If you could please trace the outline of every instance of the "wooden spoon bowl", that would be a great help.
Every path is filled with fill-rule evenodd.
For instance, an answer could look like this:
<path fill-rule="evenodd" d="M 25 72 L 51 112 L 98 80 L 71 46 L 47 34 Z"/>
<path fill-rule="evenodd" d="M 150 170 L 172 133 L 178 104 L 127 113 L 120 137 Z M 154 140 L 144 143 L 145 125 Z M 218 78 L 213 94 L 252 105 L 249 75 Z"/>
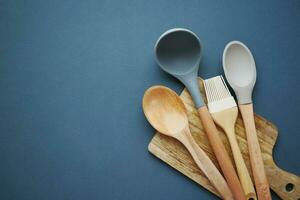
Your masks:
<path fill-rule="evenodd" d="M 201 169 L 222 197 L 227 200 L 233 200 L 232 194 L 225 180 L 216 167 L 207 155 L 196 143 L 190 132 L 188 121 L 187 112 L 185 106 L 179 96 L 175 92 L 168 88 L 163 86 L 155 86 L 148 89 L 145 93 L 143 99 L 143 110 L 147 119 L 154 128 L 163 134 L 174 138 L 181 142 L 187 149 L 190 153 L 198 167 Z"/>
<path fill-rule="evenodd" d="M 178 95 L 168 88 L 160 86 L 155 86 L 148 89 L 145 93 L 143 100 L 143 109 L 147 119 L 155 129 L 164 134 L 170 136 L 175 137 L 188 125 L 188 121 L 185 107 Z"/>

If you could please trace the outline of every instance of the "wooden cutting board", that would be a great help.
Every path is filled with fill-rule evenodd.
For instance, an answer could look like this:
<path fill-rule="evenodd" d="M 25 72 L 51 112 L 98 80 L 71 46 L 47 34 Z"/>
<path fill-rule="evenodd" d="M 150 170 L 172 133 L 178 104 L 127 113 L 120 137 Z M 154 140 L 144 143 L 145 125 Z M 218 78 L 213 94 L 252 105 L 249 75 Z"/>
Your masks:
<path fill-rule="evenodd" d="M 275 165 L 272 155 L 272 150 L 278 135 L 277 127 L 259 115 L 255 114 L 255 121 L 257 129 L 257 132 L 262 152 L 266 171 L 271 188 L 284 200 L 300 200 L 300 178 L 297 176 L 280 169 Z M 156 132 L 148 147 L 148 150 L 157 157 L 185 175 L 211 192 L 219 196 L 219 195 L 209 181 L 196 165 L 188 152 L 182 144 L 176 140 Z M 187 109 L 190 128 L 194 138 L 199 145 L 208 155 L 220 170 L 215 157 L 213 154 L 204 131 L 196 109 L 194 105 L 191 97 L 186 89 L 184 89 L 180 96 L 184 103 Z M 252 178 L 250 167 L 250 163 L 246 138 L 243 122 L 239 114 L 236 125 L 236 133 L 238 142 L 247 166 Z M 233 159 L 229 144 L 223 131 L 219 129 L 221 137 L 233 161 Z M 200 89 L 204 99 L 207 99 L 205 98 L 203 85 L 201 79 L 199 79 Z"/>

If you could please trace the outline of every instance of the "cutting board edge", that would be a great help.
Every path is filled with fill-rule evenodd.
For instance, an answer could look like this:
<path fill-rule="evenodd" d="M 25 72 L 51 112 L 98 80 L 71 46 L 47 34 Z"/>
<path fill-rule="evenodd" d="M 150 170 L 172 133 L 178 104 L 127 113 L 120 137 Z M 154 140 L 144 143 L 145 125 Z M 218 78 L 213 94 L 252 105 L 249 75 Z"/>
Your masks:
<path fill-rule="evenodd" d="M 213 194 L 219 197 L 221 197 L 220 196 L 214 188 L 209 186 L 205 184 L 204 179 L 207 180 L 205 177 L 203 180 L 196 181 L 195 177 L 187 175 L 181 168 L 175 168 L 175 166 L 171 165 L 168 161 L 168 160 L 163 158 L 162 154 L 156 153 L 158 148 L 161 152 L 163 152 L 164 153 L 159 146 L 155 145 L 154 141 L 157 134 L 161 134 L 158 132 L 156 132 L 147 147 L 148 151 L 149 152 L 155 157 L 159 159 L 162 163 L 166 164 L 176 171 L 180 173 L 181 177 L 183 175 L 189 179 L 190 180 L 191 180 L 199 186 L 207 190 Z M 158 147 L 156 148 L 154 148 L 154 146 Z"/>

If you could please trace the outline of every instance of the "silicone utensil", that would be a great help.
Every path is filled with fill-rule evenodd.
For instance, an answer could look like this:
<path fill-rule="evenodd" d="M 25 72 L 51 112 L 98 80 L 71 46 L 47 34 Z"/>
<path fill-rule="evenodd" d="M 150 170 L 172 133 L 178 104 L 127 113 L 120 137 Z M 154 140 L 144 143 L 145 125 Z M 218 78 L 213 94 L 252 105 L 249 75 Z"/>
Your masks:
<path fill-rule="evenodd" d="M 251 166 L 254 178 L 255 184 L 256 189 L 259 200 L 267 200 L 271 199 L 269 184 L 266 175 L 262 158 L 261 151 L 258 140 L 254 120 L 253 108 L 252 99 L 252 91 L 256 81 L 256 68 L 255 64 L 254 59 L 249 49 L 242 43 L 238 41 L 232 41 L 226 45 L 223 54 L 223 66 L 227 80 L 235 92 L 246 130 L 247 140 L 250 158 Z"/>
<path fill-rule="evenodd" d="M 192 156 L 194 160 L 198 166 L 204 173 L 214 186 L 224 199 L 233 200 L 232 194 L 225 180 L 213 163 L 203 150 L 197 145 L 192 136 L 190 132 L 186 110 L 184 105 L 182 101 L 176 93 L 170 89 L 166 87 L 162 86 L 153 86 L 146 91 L 143 98 L 143 110 L 147 119 L 153 127 L 161 133 L 174 138 L 178 140 L 185 146 Z"/>
<path fill-rule="evenodd" d="M 216 127 L 201 97 L 197 80 L 197 75 L 201 57 L 201 43 L 198 37 L 190 30 L 179 28 L 172 29 L 161 35 L 155 46 L 155 51 L 157 62 L 161 68 L 181 81 L 188 89 L 198 110 L 199 115 L 215 155 L 231 190 L 235 199 L 240 199 L 238 200 L 246 199 L 243 190 L 226 149 L 220 138 Z"/>

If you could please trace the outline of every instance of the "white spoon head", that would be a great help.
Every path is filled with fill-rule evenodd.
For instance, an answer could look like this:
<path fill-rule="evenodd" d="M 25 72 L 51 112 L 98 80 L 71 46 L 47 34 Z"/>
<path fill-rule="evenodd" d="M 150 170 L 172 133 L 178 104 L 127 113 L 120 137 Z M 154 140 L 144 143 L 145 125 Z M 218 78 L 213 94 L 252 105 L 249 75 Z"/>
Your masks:
<path fill-rule="evenodd" d="M 225 48 L 223 54 L 223 66 L 226 78 L 231 87 L 233 88 L 237 97 L 239 104 L 246 104 L 252 102 L 252 91 L 256 81 L 256 67 L 255 62 L 253 56 L 251 52 L 247 46 L 241 42 L 237 41 L 233 41 L 228 43 Z"/>

